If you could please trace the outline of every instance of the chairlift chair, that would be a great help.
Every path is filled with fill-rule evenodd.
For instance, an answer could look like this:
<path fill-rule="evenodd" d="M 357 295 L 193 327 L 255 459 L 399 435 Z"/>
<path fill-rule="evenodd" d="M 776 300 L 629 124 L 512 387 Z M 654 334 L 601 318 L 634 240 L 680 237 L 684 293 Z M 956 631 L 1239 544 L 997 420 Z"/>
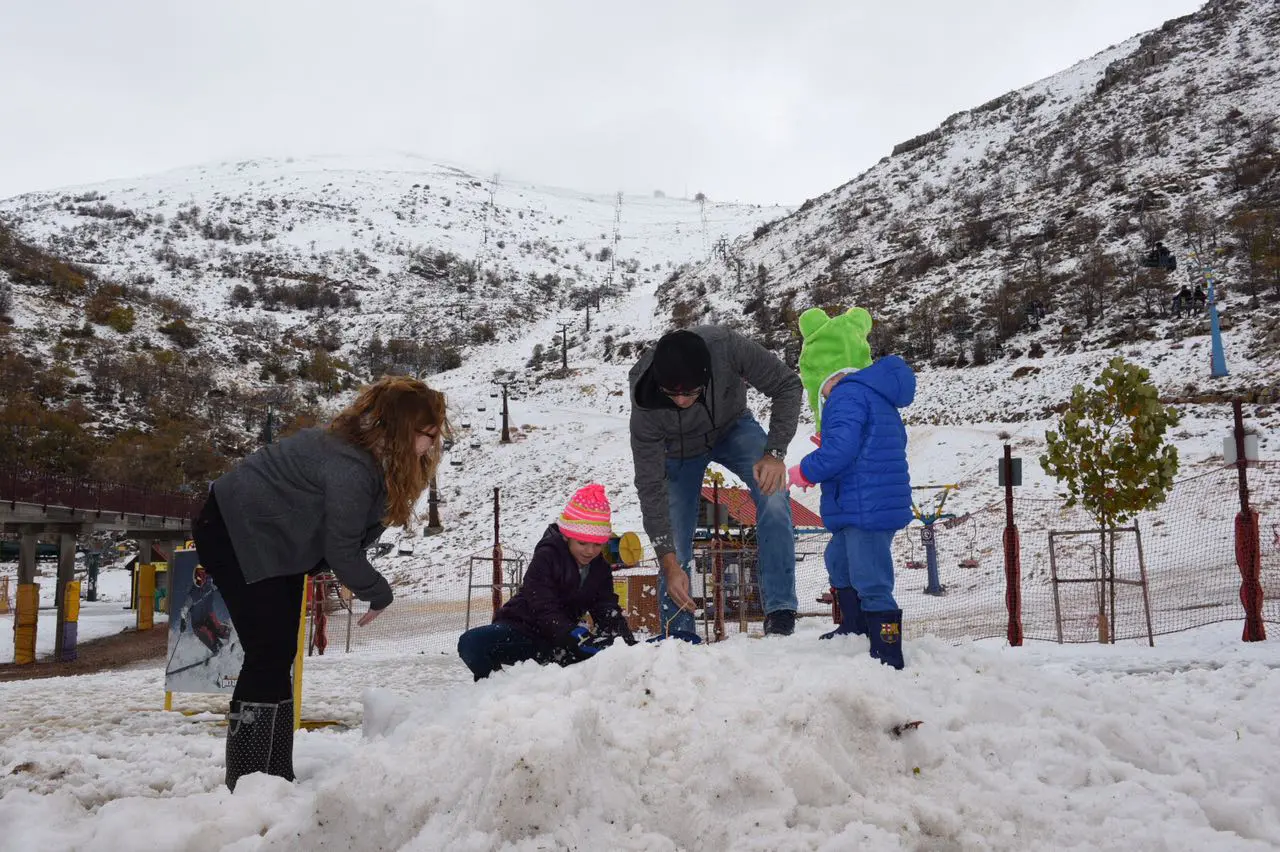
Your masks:
<path fill-rule="evenodd" d="M 1140 265 L 1145 268 L 1158 269 L 1163 269 L 1169 272 L 1175 271 L 1177 267 L 1176 258 L 1162 243 L 1156 243 L 1156 245 L 1149 249 L 1139 260 Z"/>
<path fill-rule="evenodd" d="M 966 516 L 965 520 L 971 523 L 970 530 L 969 541 L 968 556 L 959 560 L 959 567 L 963 569 L 975 569 L 979 567 L 980 563 L 976 555 L 977 551 L 977 533 L 976 524 L 972 524 L 973 520 L 971 516 Z"/>
<path fill-rule="evenodd" d="M 915 531 L 909 528 L 907 532 L 906 537 L 908 544 L 908 558 L 905 563 L 905 567 L 910 570 L 923 570 L 927 567 L 924 560 L 917 558 L 915 536 L 911 533 Z"/>

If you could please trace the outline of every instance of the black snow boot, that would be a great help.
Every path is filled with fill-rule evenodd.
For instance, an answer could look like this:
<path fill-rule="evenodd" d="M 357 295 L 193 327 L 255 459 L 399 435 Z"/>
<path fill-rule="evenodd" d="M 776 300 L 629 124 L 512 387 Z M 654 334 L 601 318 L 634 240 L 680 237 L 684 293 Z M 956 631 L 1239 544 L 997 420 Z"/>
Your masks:
<path fill-rule="evenodd" d="M 882 664 L 889 665 L 898 670 L 903 670 L 904 664 L 901 636 L 901 626 L 902 610 L 898 609 L 892 611 L 864 613 L 870 641 L 870 656 L 880 660 Z"/>
<path fill-rule="evenodd" d="M 776 610 L 766 614 L 764 622 L 764 635 L 788 636 L 793 634 L 795 626 L 796 612 L 792 610 Z"/>
<path fill-rule="evenodd" d="M 830 639 L 836 636 L 850 634 L 867 635 L 866 619 L 862 611 L 860 600 L 856 590 L 850 587 L 833 589 L 839 605 L 841 620 L 840 625 L 834 630 L 821 635 L 819 639 Z"/>
<path fill-rule="evenodd" d="M 293 700 L 271 703 L 232 700 L 226 747 L 226 784 L 232 791 L 241 776 L 257 772 L 263 772 L 291 781 L 295 780 L 292 761 L 293 745 Z"/>

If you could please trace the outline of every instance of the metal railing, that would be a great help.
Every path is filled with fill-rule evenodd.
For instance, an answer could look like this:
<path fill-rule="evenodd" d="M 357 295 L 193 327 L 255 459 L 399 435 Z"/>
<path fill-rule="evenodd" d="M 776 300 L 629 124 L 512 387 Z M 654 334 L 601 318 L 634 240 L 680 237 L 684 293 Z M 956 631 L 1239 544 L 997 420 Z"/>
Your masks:
<path fill-rule="evenodd" d="M 52 507 L 108 514 L 130 514 L 152 517 L 184 519 L 194 517 L 202 503 L 203 493 L 196 495 L 157 490 L 44 471 L 26 465 L 7 465 L 0 468 L 0 503 L 8 503 L 11 510 L 18 502 L 38 505 L 47 510 Z"/>

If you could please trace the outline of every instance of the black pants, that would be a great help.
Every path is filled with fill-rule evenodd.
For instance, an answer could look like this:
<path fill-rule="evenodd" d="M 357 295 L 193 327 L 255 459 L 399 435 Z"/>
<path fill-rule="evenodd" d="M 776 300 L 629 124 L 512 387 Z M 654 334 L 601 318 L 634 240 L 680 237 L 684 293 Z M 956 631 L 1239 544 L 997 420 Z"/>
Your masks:
<path fill-rule="evenodd" d="M 213 578 L 225 602 L 244 653 L 244 662 L 233 692 L 233 701 L 278 702 L 292 698 L 291 670 L 296 653 L 303 589 L 303 575 L 269 578 L 251 584 L 246 583 L 215 497 L 212 490 L 193 526 L 193 536 L 201 564 Z"/>

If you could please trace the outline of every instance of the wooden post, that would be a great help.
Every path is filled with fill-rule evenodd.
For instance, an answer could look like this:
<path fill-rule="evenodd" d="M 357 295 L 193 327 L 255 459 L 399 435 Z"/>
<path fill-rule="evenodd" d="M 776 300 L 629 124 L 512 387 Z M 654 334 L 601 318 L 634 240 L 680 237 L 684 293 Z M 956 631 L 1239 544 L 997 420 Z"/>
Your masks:
<path fill-rule="evenodd" d="M 154 616 L 155 566 L 149 562 L 137 566 L 137 603 L 136 630 L 141 631 L 152 629 Z"/>
<path fill-rule="evenodd" d="M 303 584 L 303 590 L 301 606 L 299 617 L 299 626 L 296 639 L 296 652 L 292 675 L 293 715 L 293 730 L 297 731 L 301 725 L 301 711 L 303 675 L 303 646 L 305 642 L 306 624 L 307 620 L 306 616 L 308 601 L 307 588 L 310 583 L 310 576 L 304 574 L 301 579 Z"/>
<path fill-rule="evenodd" d="M 494 487 L 493 492 L 494 520 L 494 540 L 492 554 L 492 610 L 495 617 L 502 605 L 502 584 L 503 580 L 502 563 L 503 556 L 500 541 L 500 500 L 499 487 Z"/>
<path fill-rule="evenodd" d="M 725 599 L 723 585 L 723 562 L 721 552 L 722 543 L 720 539 L 719 522 L 719 478 L 715 477 L 713 481 L 712 533 L 713 563 L 714 607 L 715 607 L 714 634 L 717 641 L 723 640 L 725 636 L 724 613 Z"/>

